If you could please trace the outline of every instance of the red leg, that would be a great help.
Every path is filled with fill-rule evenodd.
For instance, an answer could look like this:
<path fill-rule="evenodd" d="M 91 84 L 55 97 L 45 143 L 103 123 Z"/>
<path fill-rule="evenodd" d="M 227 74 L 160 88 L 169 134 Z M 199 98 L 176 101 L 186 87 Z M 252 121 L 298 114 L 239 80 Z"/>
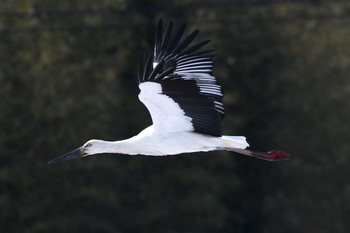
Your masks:
<path fill-rule="evenodd" d="M 232 148 L 225 148 L 226 151 L 230 151 L 246 155 L 269 161 L 277 161 L 288 160 L 290 156 L 289 154 L 283 151 L 274 151 L 276 150 L 266 152 L 262 152 L 252 151 L 244 149 Z"/>

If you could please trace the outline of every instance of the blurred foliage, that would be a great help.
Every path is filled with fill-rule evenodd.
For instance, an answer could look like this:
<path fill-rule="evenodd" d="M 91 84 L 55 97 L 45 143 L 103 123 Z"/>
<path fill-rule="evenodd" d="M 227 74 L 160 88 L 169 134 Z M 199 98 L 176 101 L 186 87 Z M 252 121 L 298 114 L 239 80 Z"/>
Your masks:
<path fill-rule="evenodd" d="M 350 214 L 350 185 L 348 181 L 349 152 L 350 80 L 349 2 L 345 1 L 282 1 L 238 1 L 178 1 L 104 0 L 50 1 L 24 0 L 0 1 L 0 232 L 130 232 L 170 232 L 255 232 L 268 233 L 291 232 L 347 232 L 347 218 Z M 174 19 L 177 24 L 187 20 L 189 29 L 200 28 L 200 39 L 212 38 L 210 46 L 218 50 L 214 72 L 223 88 L 227 115 L 224 122 L 224 134 L 246 135 L 253 149 L 266 150 L 274 148 L 289 151 L 293 157 L 289 162 L 271 163 L 229 153 L 203 153 L 164 157 L 114 155 L 98 156 L 68 162 L 53 166 L 46 164 L 49 160 L 79 146 L 91 138 L 116 140 L 132 136 L 151 123 L 146 109 L 137 99 L 138 90 L 136 76 L 140 51 L 151 52 L 156 23 L 159 17 Z"/>

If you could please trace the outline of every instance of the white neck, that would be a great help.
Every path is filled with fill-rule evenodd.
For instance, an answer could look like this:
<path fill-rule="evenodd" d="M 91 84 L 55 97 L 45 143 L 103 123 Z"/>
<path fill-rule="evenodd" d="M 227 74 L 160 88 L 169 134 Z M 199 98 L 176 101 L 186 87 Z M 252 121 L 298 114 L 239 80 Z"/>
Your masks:
<path fill-rule="evenodd" d="M 89 153 L 91 154 L 108 153 L 115 153 L 128 154 L 133 155 L 138 154 L 137 149 L 137 144 L 133 143 L 133 140 L 127 139 L 126 140 L 116 141 L 93 140 L 94 142 L 93 146 L 89 149 Z"/>

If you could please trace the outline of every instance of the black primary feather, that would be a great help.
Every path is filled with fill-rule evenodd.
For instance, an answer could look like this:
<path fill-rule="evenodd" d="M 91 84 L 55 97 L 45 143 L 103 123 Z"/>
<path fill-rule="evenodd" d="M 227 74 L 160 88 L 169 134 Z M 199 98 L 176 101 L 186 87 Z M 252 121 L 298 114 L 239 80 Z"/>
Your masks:
<path fill-rule="evenodd" d="M 185 115 L 191 118 L 193 127 L 195 132 L 216 136 L 221 136 L 221 122 L 224 115 L 224 108 L 222 102 L 222 97 L 221 88 L 217 83 L 215 77 L 211 76 L 213 63 L 213 59 L 215 50 L 200 50 L 211 41 L 209 39 L 192 44 L 199 32 L 197 29 L 182 39 L 187 24 L 183 23 L 173 34 L 173 23 L 171 20 L 163 32 L 163 22 L 161 18 L 158 23 L 155 41 L 154 53 L 147 58 L 146 62 L 143 57 L 140 62 L 139 71 L 139 83 L 150 81 L 159 83 L 162 88 L 162 93 L 173 99 L 180 107 L 184 111 Z"/>

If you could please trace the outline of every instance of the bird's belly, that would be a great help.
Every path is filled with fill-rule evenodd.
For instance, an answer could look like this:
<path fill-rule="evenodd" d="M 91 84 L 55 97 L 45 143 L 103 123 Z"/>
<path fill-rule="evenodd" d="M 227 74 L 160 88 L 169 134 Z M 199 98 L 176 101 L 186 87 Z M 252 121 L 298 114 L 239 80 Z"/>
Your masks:
<path fill-rule="evenodd" d="M 153 135 L 149 139 L 145 138 L 141 154 L 158 156 L 171 155 L 203 151 L 207 151 L 216 150 L 220 143 L 220 138 L 205 135 L 192 132 L 175 132 L 168 134 L 164 135 L 160 134 L 158 135 Z"/>

